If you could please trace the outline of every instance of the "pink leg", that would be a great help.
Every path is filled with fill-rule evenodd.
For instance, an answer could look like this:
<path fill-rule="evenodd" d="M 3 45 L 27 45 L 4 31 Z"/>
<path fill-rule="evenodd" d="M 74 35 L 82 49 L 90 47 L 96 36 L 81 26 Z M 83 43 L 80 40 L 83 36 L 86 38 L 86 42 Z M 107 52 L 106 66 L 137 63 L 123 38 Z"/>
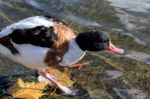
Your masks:
<path fill-rule="evenodd" d="M 69 95 L 74 96 L 78 94 L 78 90 L 74 90 L 68 87 L 61 85 L 56 79 L 55 80 L 53 76 L 45 72 L 39 72 L 40 75 L 49 81 L 57 87 L 62 91 L 64 92 L 64 95 Z"/>

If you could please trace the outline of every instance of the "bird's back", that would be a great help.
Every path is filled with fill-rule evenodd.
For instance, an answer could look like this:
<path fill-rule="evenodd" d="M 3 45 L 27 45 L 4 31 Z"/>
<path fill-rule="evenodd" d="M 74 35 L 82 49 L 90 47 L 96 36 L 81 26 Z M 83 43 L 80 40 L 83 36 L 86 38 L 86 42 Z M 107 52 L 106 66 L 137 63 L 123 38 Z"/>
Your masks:
<path fill-rule="evenodd" d="M 13 60 L 23 64 L 32 68 L 33 66 L 33 69 L 36 64 L 37 66 L 35 67 L 38 67 L 42 65 L 56 65 L 61 60 L 58 60 L 58 57 L 63 57 L 64 53 L 68 50 L 69 41 L 76 36 L 75 34 L 70 28 L 60 21 L 52 19 L 42 16 L 34 16 L 36 17 L 31 17 L 20 21 L 11 25 L 7 26 L 7 27 L 1 30 L 0 35 L 0 53 L 4 54 L 5 56 L 10 58 Z M 15 48 L 16 52 L 17 53 L 13 53 L 12 48 L 14 50 Z"/>

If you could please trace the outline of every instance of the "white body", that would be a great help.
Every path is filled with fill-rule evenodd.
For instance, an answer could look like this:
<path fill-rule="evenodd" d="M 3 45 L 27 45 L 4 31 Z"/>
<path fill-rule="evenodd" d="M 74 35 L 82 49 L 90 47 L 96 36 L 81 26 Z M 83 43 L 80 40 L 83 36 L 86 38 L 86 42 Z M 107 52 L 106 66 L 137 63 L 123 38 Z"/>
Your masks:
<path fill-rule="evenodd" d="M 47 52 L 48 52 L 49 48 L 47 48 L 36 46 L 29 44 L 16 44 L 13 42 L 12 42 L 14 46 L 19 52 L 19 54 L 17 54 L 13 55 L 10 51 L 10 50 L 5 47 L 4 46 L 0 44 L 0 53 L 1 53 L 7 57 L 26 66 L 32 68 L 37 69 L 41 69 L 45 68 L 46 64 L 44 62 L 45 57 Z M 28 28 L 32 28 L 37 26 L 41 26 L 42 25 L 48 27 L 53 26 L 53 21 L 51 20 L 47 20 L 45 17 L 41 16 L 34 16 L 36 17 L 31 17 L 18 22 L 4 28 L 0 33 L 0 37 L 6 36 L 7 35 L 11 33 L 15 29 Z M 64 55 L 62 62 L 61 61 L 60 65 L 65 65 L 65 66 L 73 64 L 77 62 L 82 59 L 82 58 L 85 54 L 85 52 L 81 50 L 73 38 L 70 43 L 68 52 Z"/>

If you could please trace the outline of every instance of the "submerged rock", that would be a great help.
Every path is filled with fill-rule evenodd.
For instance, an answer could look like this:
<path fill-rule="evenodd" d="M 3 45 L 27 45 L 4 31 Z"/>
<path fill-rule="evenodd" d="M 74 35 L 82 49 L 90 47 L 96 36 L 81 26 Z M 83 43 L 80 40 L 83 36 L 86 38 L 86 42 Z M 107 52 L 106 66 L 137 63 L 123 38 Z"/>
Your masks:
<path fill-rule="evenodd" d="M 106 70 L 106 74 L 110 77 L 106 78 L 109 80 L 112 79 L 116 79 L 121 77 L 123 74 L 121 71 L 113 70 Z"/>
<path fill-rule="evenodd" d="M 121 99 L 145 99 L 149 96 L 141 90 L 135 89 L 125 89 L 113 88 L 113 89 L 116 93 Z"/>

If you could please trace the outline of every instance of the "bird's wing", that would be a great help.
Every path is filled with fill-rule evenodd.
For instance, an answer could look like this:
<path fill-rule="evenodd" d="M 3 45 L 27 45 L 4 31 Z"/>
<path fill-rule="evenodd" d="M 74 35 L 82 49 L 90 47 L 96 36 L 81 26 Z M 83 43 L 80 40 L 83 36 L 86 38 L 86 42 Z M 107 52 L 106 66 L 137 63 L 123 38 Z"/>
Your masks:
<path fill-rule="evenodd" d="M 52 44 L 57 41 L 57 37 L 58 38 L 57 36 L 54 32 L 54 30 L 52 26 L 50 27 L 46 27 L 42 25 L 43 26 L 37 26 L 33 28 L 23 29 L 16 29 L 13 31 L 12 32 L 12 33 L 8 35 L 9 37 L 14 43 L 19 44 L 30 44 L 38 46 L 43 47 L 51 48 Z"/>
<path fill-rule="evenodd" d="M 44 25 L 42 26 L 48 27 L 53 26 L 54 23 L 52 19 L 49 19 L 43 16 L 33 16 L 35 17 L 30 17 L 22 20 L 13 24 L 10 25 L 6 27 L 0 31 L 0 37 L 2 37 L 6 36 L 10 34 L 15 30 L 17 29 L 21 29 L 34 28 L 34 27 Z"/>
<path fill-rule="evenodd" d="M 39 46 L 46 47 L 50 48 L 54 41 L 55 42 L 56 40 L 56 43 L 54 44 L 57 49 L 59 47 L 67 41 L 68 42 L 71 38 L 75 37 L 75 33 L 66 25 L 61 21 L 47 17 L 43 16 L 36 16 L 34 17 L 30 17 L 13 24 L 8 26 L 0 31 L 0 38 L 7 36 L 9 36 L 14 43 L 21 44 L 31 44 Z"/>

